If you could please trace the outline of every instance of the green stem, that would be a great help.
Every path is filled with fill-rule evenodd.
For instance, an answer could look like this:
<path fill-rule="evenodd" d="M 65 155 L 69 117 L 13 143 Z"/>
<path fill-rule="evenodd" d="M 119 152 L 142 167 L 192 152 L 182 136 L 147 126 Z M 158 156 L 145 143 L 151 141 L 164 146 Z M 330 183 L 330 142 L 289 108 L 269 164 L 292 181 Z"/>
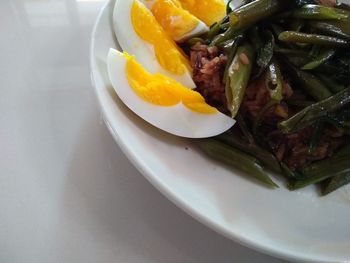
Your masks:
<path fill-rule="evenodd" d="M 215 140 L 211 139 L 202 139 L 200 140 L 196 140 L 197 145 L 210 157 L 222 162 L 229 166 L 240 170 L 244 172 L 248 175 L 262 183 L 266 186 L 270 188 L 275 188 L 279 186 L 274 183 L 259 163 L 257 159 L 225 144 Z"/>

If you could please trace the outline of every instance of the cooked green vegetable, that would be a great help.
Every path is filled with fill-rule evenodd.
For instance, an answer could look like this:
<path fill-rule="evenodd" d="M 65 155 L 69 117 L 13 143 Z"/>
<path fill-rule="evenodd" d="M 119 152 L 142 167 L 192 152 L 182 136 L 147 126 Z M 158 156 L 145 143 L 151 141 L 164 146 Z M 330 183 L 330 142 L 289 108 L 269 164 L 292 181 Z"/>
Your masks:
<path fill-rule="evenodd" d="M 307 59 L 308 59 L 309 53 L 307 51 L 303 50 L 295 49 L 283 48 L 276 46 L 275 45 L 274 52 L 282 54 L 288 56 L 294 56 L 303 57 Z"/>
<path fill-rule="evenodd" d="M 312 124 L 318 119 L 327 116 L 327 114 L 334 112 L 338 110 L 348 103 L 350 102 L 350 88 L 347 88 L 330 97 L 317 103 L 311 105 L 307 107 L 290 118 L 286 120 L 279 123 L 279 128 L 282 132 L 287 133 L 293 132 L 300 129 Z"/>
<path fill-rule="evenodd" d="M 340 92 L 340 91 L 345 89 L 345 86 L 341 84 L 338 83 L 332 79 L 328 77 L 321 74 L 317 75 L 317 76 L 330 90 L 334 93 Z"/>
<path fill-rule="evenodd" d="M 316 72 L 325 76 L 326 76 L 334 81 L 347 87 L 348 86 L 350 85 L 350 54 L 349 50 L 338 50 L 337 55 L 331 59 L 319 66 L 315 72 Z"/>
<path fill-rule="evenodd" d="M 349 142 L 344 146 L 340 149 L 340 150 L 336 152 L 334 156 L 339 156 L 350 155 L 350 144 Z"/>
<path fill-rule="evenodd" d="M 254 143 L 252 143 L 246 142 L 233 133 L 227 132 L 225 133 L 220 135 L 214 138 L 224 143 L 240 150 L 248 154 L 253 156 L 260 161 L 267 167 L 273 171 L 278 173 L 281 172 L 281 168 L 278 162 L 274 156 L 269 152 L 263 149 Z"/>
<path fill-rule="evenodd" d="M 302 188 L 311 184 L 314 184 L 336 175 L 342 175 L 346 174 L 350 172 L 350 155 L 346 155 L 344 156 L 334 157 L 313 163 L 302 170 L 303 173 L 306 177 L 306 179 L 293 181 L 289 186 L 289 189 L 294 190 Z"/>
<path fill-rule="evenodd" d="M 237 120 L 237 124 L 225 133 L 211 139 L 197 140 L 201 148 L 210 156 L 251 175 L 270 187 L 276 186 L 267 175 L 263 167 L 284 175 L 292 190 L 316 183 L 321 186 L 322 193 L 326 194 L 350 182 L 350 6 L 331 2 L 322 5 L 323 1 L 315 0 L 244 0 L 239 7 L 232 10 L 232 0 L 228 0 L 226 8 L 226 17 L 211 26 L 209 32 L 182 44 L 186 53 L 191 56 L 194 77 L 199 91 L 208 103 Z M 191 48 L 191 43 L 197 42 L 204 44 L 199 48 Z"/>
<path fill-rule="evenodd" d="M 346 19 L 350 18 L 350 13 L 346 11 L 343 10 L 330 7 L 323 6 L 321 5 L 307 4 L 302 7 L 297 9 L 292 13 L 292 17 L 297 18 L 307 19 L 318 20 L 337 20 Z"/>
<path fill-rule="evenodd" d="M 275 102 L 279 102 L 283 99 L 282 93 L 282 89 L 283 83 L 281 72 L 278 63 L 274 60 L 273 60 L 268 67 L 266 77 L 266 84 L 265 84 L 270 93 L 271 97 L 271 99 Z"/>
<path fill-rule="evenodd" d="M 324 181 L 322 185 L 322 195 L 326 195 L 349 183 L 350 183 L 350 172 L 334 176 Z M 350 155 L 350 144 L 348 143 L 338 151 L 335 155 L 335 156 L 339 156 Z"/>
<path fill-rule="evenodd" d="M 318 119 L 312 127 L 313 129 L 313 133 L 310 141 L 309 148 L 309 153 L 313 153 L 316 148 L 318 145 L 320 141 L 322 133 L 324 128 L 325 123 L 326 122 L 322 119 L 319 120 Z"/>
<path fill-rule="evenodd" d="M 327 98 L 331 96 L 332 94 L 326 86 L 318 79 L 313 75 L 309 73 L 301 71 L 298 71 L 298 76 L 300 80 L 303 84 L 303 87 L 309 95 L 310 94 L 315 100 L 319 101 Z"/>
<path fill-rule="evenodd" d="M 242 115 L 241 114 L 237 114 L 236 119 L 238 127 L 239 125 L 240 130 L 245 138 L 248 142 L 250 144 L 255 144 L 255 140 L 245 121 Z"/>
<path fill-rule="evenodd" d="M 209 32 L 207 33 L 207 37 L 208 39 L 212 39 L 217 35 L 219 34 L 220 30 L 224 29 L 225 27 L 226 22 L 228 22 L 228 16 L 225 16 L 221 21 L 217 22 L 210 26 Z M 226 28 L 227 30 L 227 27 Z"/>
<path fill-rule="evenodd" d="M 274 183 L 260 164 L 257 159 L 238 150 L 231 147 L 221 142 L 211 139 L 203 139 L 199 140 L 196 140 L 197 145 L 209 156 L 230 166 L 238 169 L 244 172 L 249 176 L 257 180 L 266 186 L 273 188 L 278 187 L 278 185 Z"/>
<path fill-rule="evenodd" d="M 312 34 L 299 32 L 291 31 L 285 31 L 281 33 L 280 32 L 279 37 L 278 37 L 280 41 L 290 42 L 297 43 L 305 43 L 321 45 L 328 46 L 333 46 L 335 47 L 344 46 L 344 47 L 349 45 L 349 42 L 346 40 L 334 37 L 332 37 L 324 35 Z"/>
<path fill-rule="evenodd" d="M 301 180 L 305 179 L 305 177 L 302 173 L 293 171 L 288 167 L 285 163 L 281 162 L 280 165 L 284 175 L 288 178 L 292 180 Z"/>
<path fill-rule="evenodd" d="M 256 63 L 259 68 L 259 70 L 256 75 L 255 77 L 257 77 L 261 75 L 268 66 L 273 56 L 274 50 L 275 42 L 273 34 L 269 31 L 264 31 L 264 38 L 260 37 L 258 32 L 259 28 L 255 27 L 252 31 L 251 37 L 251 41 L 257 51 Z"/>
<path fill-rule="evenodd" d="M 336 51 L 336 49 L 328 49 L 326 50 L 320 54 L 312 61 L 308 63 L 301 68 L 304 70 L 310 70 L 314 69 L 324 63 L 335 55 Z"/>
<path fill-rule="evenodd" d="M 348 172 L 343 174 L 337 175 L 325 181 L 322 187 L 322 194 L 325 195 L 326 195 L 332 192 L 349 183 L 350 183 L 350 172 Z"/>
<path fill-rule="evenodd" d="M 335 22 L 315 21 L 310 21 L 308 24 L 309 26 L 318 32 L 324 34 L 335 37 L 347 39 L 350 39 L 350 26 L 345 25 L 350 23 L 348 22 Z"/>
<path fill-rule="evenodd" d="M 256 0 L 249 3 L 234 11 L 230 15 L 230 22 L 231 26 L 234 30 L 238 30 L 245 29 L 259 21 L 272 15 L 282 10 L 286 7 L 288 1 L 270 0 Z"/>
<path fill-rule="evenodd" d="M 226 31 L 218 35 L 214 38 L 210 44 L 211 46 L 215 46 L 219 45 L 224 42 L 228 40 L 234 39 L 240 36 L 241 34 L 242 33 L 231 28 L 230 26 Z"/>
<path fill-rule="evenodd" d="M 238 37 L 234 42 L 232 46 L 229 50 L 227 58 L 227 62 L 223 76 L 223 82 L 226 83 L 226 81 L 229 81 L 228 76 L 229 71 L 230 67 L 231 64 L 236 54 L 238 47 L 238 45 L 240 40 Z"/>
<path fill-rule="evenodd" d="M 329 90 L 317 77 L 310 73 L 300 70 L 299 70 L 295 67 L 287 63 L 285 63 L 286 68 L 288 68 L 290 74 L 294 79 L 294 81 L 300 85 L 307 93 L 308 94 L 317 101 L 319 101 L 327 98 L 331 96 L 332 94 Z"/>
<path fill-rule="evenodd" d="M 223 42 L 216 46 L 221 50 L 222 50 L 227 54 L 229 54 L 232 50 L 238 43 L 240 39 L 239 37 L 238 37 L 234 39 L 230 39 Z"/>
<path fill-rule="evenodd" d="M 232 118 L 236 116 L 244 96 L 245 90 L 249 80 L 252 68 L 253 61 L 254 57 L 254 51 L 252 47 L 248 44 L 243 45 L 238 47 L 236 54 L 228 70 L 225 91 L 226 91 L 227 105 L 228 109 L 231 113 Z"/>
<path fill-rule="evenodd" d="M 295 0 L 295 2 L 296 6 L 300 8 L 301 7 L 308 4 L 317 4 L 317 2 L 313 0 Z"/>

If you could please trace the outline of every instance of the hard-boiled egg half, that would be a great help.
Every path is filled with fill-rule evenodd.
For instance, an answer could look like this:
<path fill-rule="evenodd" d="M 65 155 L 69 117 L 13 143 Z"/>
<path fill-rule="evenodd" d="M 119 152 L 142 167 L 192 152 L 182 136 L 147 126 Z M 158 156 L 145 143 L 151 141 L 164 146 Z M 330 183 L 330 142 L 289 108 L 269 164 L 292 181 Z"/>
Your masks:
<path fill-rule="evenodd" d="M 190 38 L 207 32 L 209 29 L 204 23 L 185 9 L 182 6 L 179 0 L 141 0 L 145 5 L 152 13 L 158 22 L 164 30 L 171 38 L 177 42 L 182 42 Z"/>
<path fill-rule="evenodd" d="M 126 53 L 122 53 L 114 49 L 110 49 L 107 60 L 109 77 L 114 88 L 117 94 L 126 106 L 139 116 L 154 126 L 167 132 L 178 136 L 190 138 L 201 138 L 214 136 L 224 132 L 234 125 L 235 121 L 227 116 L 221 113 L 206 103 L 203 97 L 197 92 L 189 89 L 173 79 L 160 73 L 153 74 L 149 72 L 131 56 Z"/>
<path fill-rule="evenodd" d="M 148 8 L 138 0 L 117 0 L 114 7 L 113 19 L 114 29 L 119 43 L 124 51 L 135 56 L 141 65 L 146 68 L 149 72 L 154 73 L 158 72 L 174 79 L 183 85 L 191 89 L 195 87 L 192 77 L 192 71 L 187 57 L 177 45 L 174 40 L 169 37 Z"/>
<path fill-rule="evenodd" d="M 182 6 L 192 14 L 205 23 L 209 26 L 218 21 L 222 19 L 226 14 L 226 2 L 228 1 L 220 0 L 179 0 Z"/>

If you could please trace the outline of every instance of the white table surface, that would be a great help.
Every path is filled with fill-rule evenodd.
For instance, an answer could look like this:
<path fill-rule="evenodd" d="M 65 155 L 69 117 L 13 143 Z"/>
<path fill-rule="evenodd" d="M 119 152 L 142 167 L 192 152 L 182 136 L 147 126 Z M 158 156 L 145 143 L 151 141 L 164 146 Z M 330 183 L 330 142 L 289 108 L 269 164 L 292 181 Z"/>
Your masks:
<path fill-rule="evenodd" d="M 125 157 L 110 135 L 102 120 L 90 79 L 89 62 L 89 44 L 92 27 L 99 10 L 104 2 L 100 0 L 0 0 L 0 7 L 0 182 L 0 263 L 69 262 L 178 263 L 249 262 L 270 263 L 285 262 L 253 251 L 223 237 L 199 223 L 176 207 L 149 184 Z"/>

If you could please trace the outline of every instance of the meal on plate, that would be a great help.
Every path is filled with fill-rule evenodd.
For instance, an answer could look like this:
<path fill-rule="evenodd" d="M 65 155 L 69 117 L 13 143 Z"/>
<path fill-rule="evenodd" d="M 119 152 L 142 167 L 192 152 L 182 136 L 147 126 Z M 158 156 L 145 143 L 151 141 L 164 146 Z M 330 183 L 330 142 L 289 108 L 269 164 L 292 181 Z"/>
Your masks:
<path fill-rule="evenodd" d="M 319 185 L 322 194 L 327 194 L 350 182 L 350 6 L 333 0 L 247 0 L 238 2 L 218 0 L 116 0 L 113 18 L 114 30 L 124 53 L 111 49 L 108 55 L 108 71 L 114 89 L 123 102 L 135 113 L 154 126 L 175 135 L 191 139 L 209 156 L 244 172 L 269 187 L 278 187 L 269 176 L 268 170 L 286 178 L 288 189 L 293 190 L 313 184 Z"/>

